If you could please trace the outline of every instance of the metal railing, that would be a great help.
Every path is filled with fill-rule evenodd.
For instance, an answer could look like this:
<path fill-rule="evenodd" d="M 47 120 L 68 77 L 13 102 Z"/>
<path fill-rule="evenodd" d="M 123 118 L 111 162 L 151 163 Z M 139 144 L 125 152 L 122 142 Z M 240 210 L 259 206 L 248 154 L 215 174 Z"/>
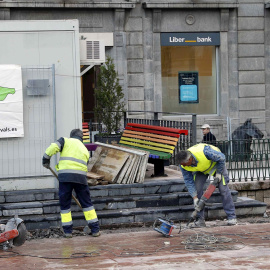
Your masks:
<path fill-rule="evenodd" d="M 165 115 L 171 114 L 169 113 L 163 112 L 145 111 L 127 111 L 123 113 L 123 117 L 121 127 L 123 128 L 118 132 L 122 132 L 128 122 L 133 123 L 138 123 L 143 124 L 152 125 L 182 129 L 188 130 L 188 136 L 181 136 L 181 137 L 176 147 L 178 149 L 183 149 L 183 147 L 188 147 L 196 143 L 196 114 L 189 114 L 171 113 L 173 115 L 181 116 L 188 116 L 191 118 L 186 121 L 174 121 L 170 120 L 158 119 L 163 114 L 167 114 Z M 89 124 L 90 140 L 92 140 L 93 134 L 97 132 L 101 133 L 105 131 L 104 127 L 101 122 L 95 122 L 91 119 L 87 119 L 85 116 L 85 119 Z M 147 117 L 138 118 L 127 116 L 128 113 L 139 114 L 143 116 L 147 115 Z M 93 115 L 93 112 L 87 111 L 82 113 L 86 116 Z"/>
<path fill-rule="evenodd" d="M 226 155 L 226 166 L 228 170 L 230 178 L 233 182 L 238 181 L 244 181 L 265 180 L 270 178 L 270 163 L 269 159 L 270 155 L 270 139 L 257 139 L 250 137 L 247 139 L 232 139 L 241 135 L 242 130 L 236 130 L 230 140 L 222 141 L 216 141 L 216 146 Z M 180 138 L 170 160 L 170 164 L 177 165 L 175 161 L 175 155 L 181 150 L 185 150 L 196 143 L 198 143 L 196 139 L 196 115 L 188 115 L 191 116 L 190 121 L 174 120 L 175 121 L 169 120 L 159 119 L 159 116 L 167 113 L 143 111 L 129 111 L 124 114 L 123 121 L 123 130 L 127 122 L 177 128 L 189 130 L 188 136 L 180 136 Z M 100 123 L 91 124 L 90 120 L 90 133 L 94 131 L 99 132 L 102 130 L 102 124 Z M 245 131 L 252 130 L 257 132 L 257 136 L 259 136 L 260 132 L 256 126 L 248 126 Z M 127 113 L 137 113 L 133 118 L 131 114 L 127 118 Z M 183 114 L 178 114 L 180 120 Z M 146 113 L 148 117 L 145 117 Z"/>
<path fill-rule="evenodd" d="M 270 154 L 270 139 L 254 139 L 250 140 L 234 140 L 219 142 L 217 142 L 217 145 L 222 151 L 225 154 L 227 163 L 227 167 L 230 177 L 233 182 L 238 181 L 240 182 L 243 181 L 266 180 L 270 178 L 270 164 L 269 160 Z"/>

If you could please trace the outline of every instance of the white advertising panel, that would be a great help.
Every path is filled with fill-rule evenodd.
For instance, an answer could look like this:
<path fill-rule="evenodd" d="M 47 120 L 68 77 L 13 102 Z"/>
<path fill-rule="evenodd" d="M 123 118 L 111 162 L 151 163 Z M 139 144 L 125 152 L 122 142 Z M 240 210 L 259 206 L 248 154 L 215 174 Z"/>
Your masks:
<path fill-rule="evenodd" d="M 0 65 L 0 138 L 17 137 L 24 137 L 23 120 L 23 105 L 22 82 L 22 77 L 21 66 L 17 65 Z"/>

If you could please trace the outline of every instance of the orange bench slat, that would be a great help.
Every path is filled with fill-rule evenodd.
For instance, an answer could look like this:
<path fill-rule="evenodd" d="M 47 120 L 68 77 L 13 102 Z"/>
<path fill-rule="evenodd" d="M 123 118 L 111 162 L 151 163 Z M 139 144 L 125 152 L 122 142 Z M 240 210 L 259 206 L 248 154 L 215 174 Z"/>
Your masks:
<path fill-rule="evenodd" d="M 159 139 L 148 137 L 142 136 L 126 133 L 124 132 L 122 136 L 123 137 L 135 138 L 144 140 L 153 142 L 157 142 L 161 143 L 175 146 L 177 143 L 178 142 Z"/>
<path fill-rule="evenodd" d="M 161 139 L 168 140 L 175 142 L 179 141 L 178 140 L 178 138 L 166 136 L 159 135 L 150 133 L 142 132 L 133 131 L 129 130 L 125 130 L 125 133 L 137 135 L 141 136 L 145 136 L 155 138 Z"/>

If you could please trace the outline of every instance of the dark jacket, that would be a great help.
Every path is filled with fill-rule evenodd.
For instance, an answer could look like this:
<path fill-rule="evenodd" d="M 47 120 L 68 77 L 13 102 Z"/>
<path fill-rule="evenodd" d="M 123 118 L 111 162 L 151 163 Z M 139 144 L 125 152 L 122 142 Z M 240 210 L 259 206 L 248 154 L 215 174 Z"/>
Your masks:
<path fill-rule="evenodd" d="M 202 143 L 205 143 L 210 144 L 215 146 L 216 144 L 216 137 L 210 132 L 205 135 L 203 137 Z"/>

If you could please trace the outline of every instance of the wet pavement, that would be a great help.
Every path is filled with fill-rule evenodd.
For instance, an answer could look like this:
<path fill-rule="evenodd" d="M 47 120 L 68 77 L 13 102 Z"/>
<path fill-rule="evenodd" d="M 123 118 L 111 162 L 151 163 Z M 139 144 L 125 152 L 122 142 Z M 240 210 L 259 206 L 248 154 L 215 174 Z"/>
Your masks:
<path fill-rule="evenodd" d="M 68 239 L 62 238 L 40 239 L 28 241 L 22 246 L 18 247 L 14 247 L 11 251 L 7 252 L 0 250 L 0 257 L 1 269 L 36 269 L 40 270 L 47 269 L 63 269 L 67 270 L 82 269 L 148 269 L 187 269 L 200 270 L 205 269 L 209 270 L 216 269 L 220 270 L 235 269 L 247 270 L 254 269 L 270 269 L 270 223 L 259 223 L 253 224 L 243 223 L 236 226 L 222 226 L 226 223 L 224 222 L 215 226 L 201 229 L 187 229 L 183 228 L 179 235 L 179 229 L 173 229 L 173 237 L 167 238 L 152 229 L 145 231 L 117 233 L 108 232 L 104 231 L 100 237 L 96 238 L 89 236 L 79 236 Z"/>

